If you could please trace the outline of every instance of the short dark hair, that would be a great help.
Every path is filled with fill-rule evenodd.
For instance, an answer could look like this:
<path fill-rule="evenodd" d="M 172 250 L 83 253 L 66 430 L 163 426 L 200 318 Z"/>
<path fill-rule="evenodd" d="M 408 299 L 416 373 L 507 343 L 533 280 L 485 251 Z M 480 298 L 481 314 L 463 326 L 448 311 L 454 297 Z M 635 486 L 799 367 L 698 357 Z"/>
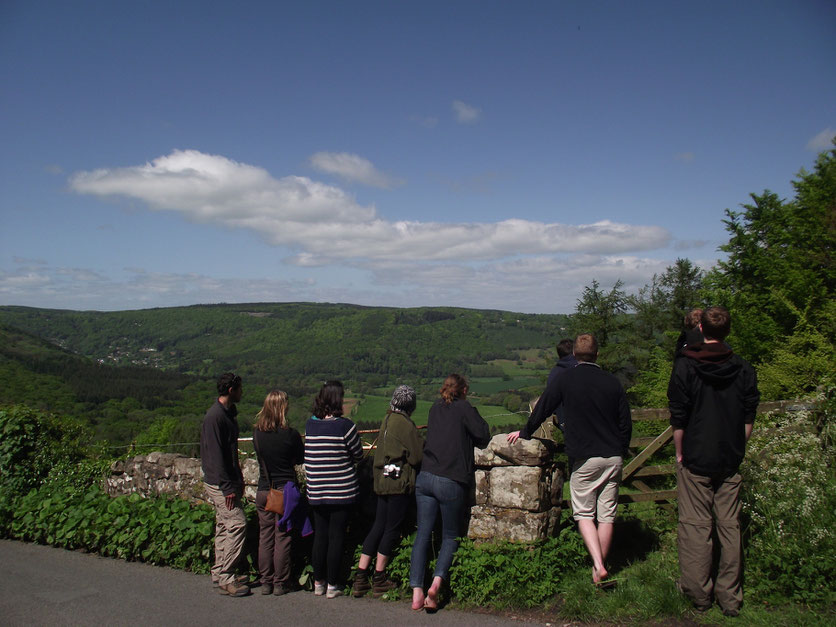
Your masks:
<path fill-rule="evenodd" d="M 727 309 L 717 306 L 713 306 L 704 310 L 700 320 L 703 336 L 708 339 L 722 341 L 727 337 L 730 331 L 731 321 L 730 314 Z"/>
<path fill-rule="evenodd" d="M 231 372 L 228 372 L 221 375 L 217 381 L 217 388 L 219 396 L 228 396 L 230 389 L 236 389 L 240 387 L 242 383 L 241 377 Z"/>
<path fill-rule="evenodd" d="M 703 309 L 699 308 L 695 308 L 688 312 L 684 317 L 684 325 L 685 329 L 690 330 L 696 328 L 700 323 Z"/>
<path fill-rule="evenodd" d="M 322 419 L 329 415 L 339 417 L 343 415 L 343 409 L 344 387 L 341 381 L 337 380 L 331 380 L 325 382 L 314 401 L 313 415 L 318 418 Z"/>
<path fill-rule="evenodd" d="M 593 334 L 579 334 L 574 341 L 573 350 L 575 356 L 579 361 L 588 362 L 596 362 L 598 351 L 598 345 L 597 340 Z"/>
<path fill-rule="evenodd" d="M 572 354 L 573 350 L 573 340 L 568 338 L 564 338 L 556 345 L 557 353 L 559 358 L 562 358 Z"/>

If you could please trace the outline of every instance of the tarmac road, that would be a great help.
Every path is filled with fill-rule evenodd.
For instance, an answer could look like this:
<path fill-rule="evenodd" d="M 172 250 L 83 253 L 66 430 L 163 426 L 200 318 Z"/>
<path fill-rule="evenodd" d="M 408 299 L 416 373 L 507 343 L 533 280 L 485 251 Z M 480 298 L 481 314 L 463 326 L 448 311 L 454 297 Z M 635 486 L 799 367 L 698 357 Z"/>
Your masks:
<path fill-rule="evenodd" d="M 37 545 L 0 539 L 0 625 L 221 625 L 228 627 L 259 624 L 364 626 L 405 625 L 445 625 L 483 627 L 535 624 L 494 615 L 460 611 L 446 608 L 434 614 L 412 611 L 409 602 L 388 602 L 369 598 L 357 599 L 342 597 L 330 600 L 305 592 L 295 592 L 279 597 L 261 595 L 257 587 L 251 596 L 239 598 L 223 596 L 213 590 L 208 576 Z"/>

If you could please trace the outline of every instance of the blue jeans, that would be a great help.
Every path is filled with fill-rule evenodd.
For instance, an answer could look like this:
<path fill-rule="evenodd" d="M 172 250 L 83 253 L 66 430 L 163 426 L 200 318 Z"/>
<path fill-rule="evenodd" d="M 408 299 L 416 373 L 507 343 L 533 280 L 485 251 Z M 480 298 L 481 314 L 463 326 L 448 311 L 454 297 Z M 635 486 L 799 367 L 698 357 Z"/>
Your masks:
<path fill-rule="evenodd" d="M 463 515 L 467 500 L 466 486 L 453 480 L 421 471 L 416 480 L 417 529 L 411 556 L 410 573 L 410 587 L 415 588 L 424 587 L 424 574 L 427 562 L 427 554 L 438 513 L 440 510 L 442 525 L 442 541 L 435 570 L 433 576 L 449 581 L 449 571 L 458 543 Z"/>

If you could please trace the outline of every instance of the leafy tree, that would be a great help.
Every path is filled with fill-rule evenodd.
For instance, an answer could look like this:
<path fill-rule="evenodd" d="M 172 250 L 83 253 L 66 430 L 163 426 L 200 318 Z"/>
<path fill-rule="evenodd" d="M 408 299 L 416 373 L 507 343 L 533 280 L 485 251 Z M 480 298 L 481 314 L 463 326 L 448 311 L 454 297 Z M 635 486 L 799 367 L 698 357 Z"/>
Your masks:
<path fill-rule="evenodd" d="M 627 296 L 623 290 L 623 282 L 619 279 L 608 293 L 601 289 L 597 280 L 593 279 L 592 284 L 585 287 L 582 296 L 577 302 L 577 307 L 571 323 L 574 336 L 583 333 L 591 333 L 595 335 L 601 349 L 606 347 L 611 337 L 624 327 L 623 315 L 627 311 L 628 301 Z"/>
<path fill-rule="evenodd" d="M 733 319 L 731 342 L 737 351 L 756 363 L 769 359 L 782 338 L 792 334 L 799 320 L 799 312 L 807 312 L 809 324 L 828 327 L 827 341 L 833 343 L 832 323 L 825 314 L 825 304 L 833 300 L 836 281 L 833 252 L 836 247 L 836 150 L 832 149 L 818 156 L 813 172 L 801 171 L 794 182 L 795 198 L 787 202 L 768 190 L 759 195 L 752 194 L 752 203 L 743 205 L 743 211 L 727 210 L 725 224 L 731 240 L 720 248 L 729 255 L 707 278 L 707 296 L 714 303 L 726 305 L 732 313 Z"/>
<path fill-rule="evenodd" d="M 665 292 L 666 300 L 666 313 L 670 320 L 674 329 L 679 329 L 685 314 L 696 306 L 700 304 L 700 293 L 704 274 L 702 270 L 687 259 L 677 258 L 673 266 L 668 267 L 660 279 L 661 286 Z"/>
<path fill-rule="evenodd" d="M 629 298 L 629 305 L 636 312 L 635 329 L 640 339 L 644 341 L 654 340 L 658 343 L 666 343 L 665 338 L 670 336 L 675 337 L 681 328 L 684 315 L 693 308 L 701 303 L 700 293 L 704 274 L 702 270 L 687 259 L 678 258 L 673 266 L 668 266 L 662 275 L 654 275 L 650 283 L 641 288 L 638 294 Z"/>
<path fill-rule="evenodd" d="M 798 314 L 798 322 L 792 334 L 778 345 L 769 360 L 758 368 L 759 387 L 765 401 L 792 398 L 812 392 L 819 386 L 832 385 L 836 366 L 836 355 L 833 344 L 822 331 L 808 321 L 809 310 Z M 831 320 L 836 319 L 836 305 L 832 302 L 825 306 Z"/>

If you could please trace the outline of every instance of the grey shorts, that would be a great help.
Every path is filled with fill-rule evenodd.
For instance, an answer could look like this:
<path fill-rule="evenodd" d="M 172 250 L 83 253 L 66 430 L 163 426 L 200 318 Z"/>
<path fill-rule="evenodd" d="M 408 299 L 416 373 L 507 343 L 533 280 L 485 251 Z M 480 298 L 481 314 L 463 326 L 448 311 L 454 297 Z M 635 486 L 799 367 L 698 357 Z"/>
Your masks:
<path fill-rule="evenodd" d="M 598 522 L 607 523 L 612 523 L 615 519 L 618 500 L 618 489 L 621 482 L 623 459 L 619 456 L 605 458 L 597 457 L 577 460 L 573 465 L 570 481 L 570 486 L 573 514 L 574 520 L 593 518 L 597 517 Z"/>

